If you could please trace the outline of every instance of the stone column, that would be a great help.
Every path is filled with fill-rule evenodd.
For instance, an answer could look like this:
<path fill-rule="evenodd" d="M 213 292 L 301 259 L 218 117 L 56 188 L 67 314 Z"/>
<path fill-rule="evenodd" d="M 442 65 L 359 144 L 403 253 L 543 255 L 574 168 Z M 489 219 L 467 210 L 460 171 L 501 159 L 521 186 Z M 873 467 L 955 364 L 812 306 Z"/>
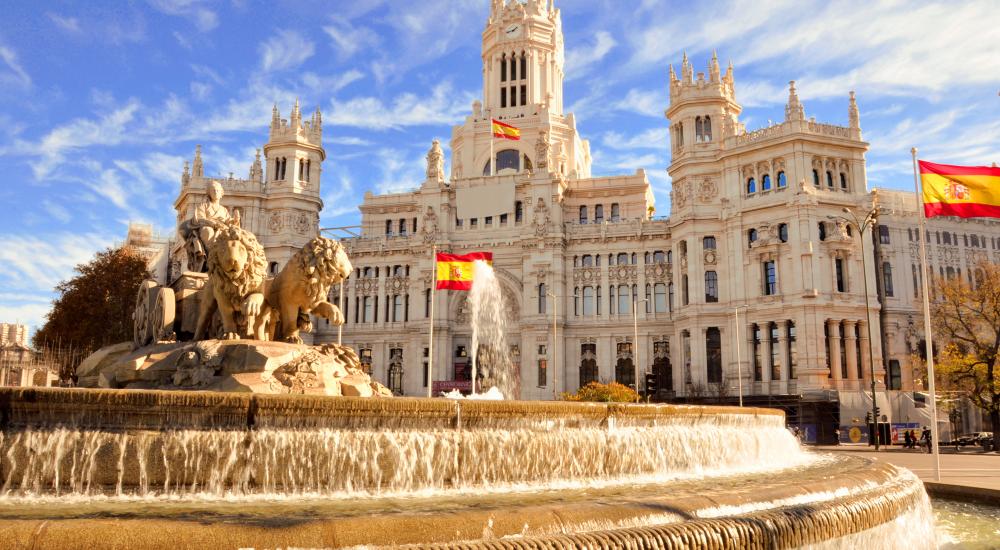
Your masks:
<path fill-rule="evenodd" d="M 753 389 L 757 382 L 754 373 L 757 365 L 755 361 L 753 345 L 754 340 L 753 323 L 746 324 L 746 360 L 748 368 L 748 372 L 744 373 L 746 377 L 747 384 L 745 384 L 744 389 L 745 393 L 751 394 L 755 393 Z"/>
<path fill-rule="evenodd" d="M 847 379 L 852 380 L 852 389 L 858 389 L 858 381 L 857 346 L 858 342 L 855 330 L 857 322 L 855 321 L 844 320 L 845 340 L 845 347 L 847 371 Z"/>
<path fill-rule="evenodd" d="M 761 336 L 763 347 L 761 354 L 762 372 L 762 394 L 771 394 L 772 369 L 771 362 L 773 344 L 775 343 L 771 341 L 770 324 L 769 322 L 762 327 Z"/>
<path fill-rule="evenodd" d="M 780 320 L 778 323 L 778 333 L 779 359 L 782 387 L 787 391 L 788 383 L 790 379 L 790 359 L 788 356 L 788 335 L 787 337 L 788 324 L 788 320 Z"/>
<path fill-rule="evenodd" d="M 840 343 L 841 332 L 840 329 L 840 321 L 835 319 L 827 319 L 828 333 L 828 338 L 830 353 L 830 361 L 831 375 L 835 389 L 841 389 L 842 371 L 841 366 Z"/>
<path fill-rule="evenodd" d="M 858 342 L 861 347 L 861 354 L 862 366 L 861 364 L 862 379 L 866 388 L 870 386 L 871 379 L 870 366 L 870 353 L 869 342 L 868 325 L 867 321 L 862 320 L 857 322 L 859 329 L 860 337 Z"/>

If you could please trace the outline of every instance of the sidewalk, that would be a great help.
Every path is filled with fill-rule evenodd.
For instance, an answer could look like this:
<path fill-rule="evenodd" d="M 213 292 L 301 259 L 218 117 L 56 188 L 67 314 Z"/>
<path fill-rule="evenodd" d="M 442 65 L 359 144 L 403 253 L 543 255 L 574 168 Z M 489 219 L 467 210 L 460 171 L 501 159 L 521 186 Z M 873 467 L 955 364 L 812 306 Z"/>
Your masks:
<path fill-rule="evenodd" d="M 956 453 L 953 447 L 942 447 L 940 457 L 941 477 L 940 482 L 936 482 L 934 472 L 933 455 L 920 450 L 904 449 L 898 446 L 884 447 L 877 453 L 868 445 L 843 445 L 839 446 L 818 446 L 808 448 L 815 452 L 844 453 L 885 462 L 911 470 L 923 480 L 930 493 L 951 493 L 948 487 L 970 487 L 983 490 L 980 496 L 993 495 L 988 499 L 1000 503 L 1000 454 L 969 451 Z"/>

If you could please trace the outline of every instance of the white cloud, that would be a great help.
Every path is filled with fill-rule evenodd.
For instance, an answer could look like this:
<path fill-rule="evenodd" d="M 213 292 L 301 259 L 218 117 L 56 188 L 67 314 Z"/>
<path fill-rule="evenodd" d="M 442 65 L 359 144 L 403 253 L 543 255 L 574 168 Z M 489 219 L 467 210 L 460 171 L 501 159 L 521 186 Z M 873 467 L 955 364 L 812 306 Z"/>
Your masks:
<path fill-rule="evenodd" d="M 598 31 L 595 35 L 595 40 L 593 44 L 587 44 L 567 50 L 565 58 L 565 71 L 567 80 L 578 78 L 584 75 L 592 65 L 601 61 L 617 44 L 617 43 L 608 31 Z"/>
<path fill-rule="evenodd" d="M 413 157 L 406 158 L 401 151 L 393 149 L 381 149 L 376 153 L 377 163 L 381 171 L 381 178 L 375 185 L 375 190 L 377 194 L 397 193 L 414 190 L 424 180 L 426 164 L 422 154 L 418 154 Z"/>
<path fill-rule="evenodd" d="M 56 26 L 65 31 L 72 34 L 78 34 L 82 32 L 79 19 L 75 17 L 64 17 L 54 13 L 45 13 L 48 17 Z"/>
<path fill-rule="evenodd" d="M 461 121 L 470 110 L 471 101 L 477 96 L 470 92 L 455 92 L 451 84 L 447 82 L 436 85 L 429 97 L 421 97 L 409 92 L 399 95 L 388 105 L 374 97 L 359 97 L 344 101 L 334 100 L 331 111 L 325 118 L 334 125 L 380 130 L 397 129 L 408 126 L 453 124 Z"/>
<path fill-rule="evenodd" d="M 212 85 L 200 82 L 190 82 L 190 88 L 192 96 L 199 100 L 204 100 L 210 96 L 212 89 Z"/>
<path fill-rule="evenodd" d="M 379 44 L 379 37 L 374 31 L 364 26 L 354 25 L 349 21 L 341 19 L 335 19 L 331 24 L 323 27 L 324 32 L 331 38 L 333 48 L 337 53 L 339 59 L 344 60 L 354 56 L 359 50 L 370 49 Z"/>
<path fill-rule="evenodd" d="M 333 136 L 335 137 L 324 138 L 324 143 L 330 144 L 352 146 L 368 146 L 373 145 L 373 142 L 365 139 L 353 136 Z"/>
<path fill-rule="evenodd" d="M 156 9 L 168 15 L 181 16 L 192 20 L 199 31 L 204 32 L 210 31 L 218 25 L 218 16 L 214 11 L 205 6 L 205 3 L 200 0 L 149 0 L 151 5 Z"/>
<path fill-rule="evenodd" d="M 32 79 L 19 62 L 18 57 L 14 50 L 4 45 L 0 44 L 0 71 L 0 85 L 19 86 L 17 87 L 28 88 L 32 85 Z"/>
<path fill-rule="evenodd" d="M 261 66 L 264 71 L 279 71 L 297 67 L 314 54 L 315 48 L 313 43 L 296 31 L 290 30 L 281 30 L 261 45 L 259 49 L 261 56 Z"/>
<path fill-rule="evenodd" d="M 116 238 L 105 235 L 73 231 L 40 236 L 36 235 L 6 234 L 0 236 L 5 244 L 0 250 L 0 263 L 6 267 L 0 275 L 0 286 L 9 291 L 40 293 L 50 293 L 59 282 L 71 276 L 75 266 L 90 260 L 96 251 L 105 248 L 115 242 Z"/>
<path fill-rule="evenodd" d="M 63 223 L 67 223 L 71 221 L 72 217 L 68 210 L 61 205 L 55 203 L 48 199 L 42 199 L 42 208 L 48 213 L 50 217 Z"/>
<path fill-rule="evenodd" d="M 310 89 L 319 92 L 327 94 L 334 93 L 359 80 L 364 79 L 364 74 L 358 70 L 352 69 L 342 73 L 333 75 L 319 75 L 313 72 L 307 72 L 302 75 L 302 83 Z"/>
<path fill-rule="evenodd" d="M 648 129 L 644 131 L 627 136 L 621 133 L 615 132 L 611 132 L 605 133 L 602 140 L 605 146 L 615 149 L 661 149 L 666 150 L 669 146 L 669 128 L 665 127 Z"/>
<path fill-rule="evenodd" d="M 665 85 L 662 89 L 648 90 L 630 89 L 624 98 L 613 105 L 616 109 L 635 112 L 643 115 L 655 117 L 663 117 L 669 102 L 668 92 Z"/>

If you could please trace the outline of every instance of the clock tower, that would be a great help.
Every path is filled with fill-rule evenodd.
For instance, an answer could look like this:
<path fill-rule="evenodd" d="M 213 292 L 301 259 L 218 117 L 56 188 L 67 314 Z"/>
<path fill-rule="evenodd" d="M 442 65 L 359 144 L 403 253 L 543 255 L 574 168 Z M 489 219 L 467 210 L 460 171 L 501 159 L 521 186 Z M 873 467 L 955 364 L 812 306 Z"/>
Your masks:
<path fill-rule="evenodd" d="M 562 114 L 564 49 L 560 14 L 550 0 L 494 0 L 483 38 L 484 106 L 495 114 L 514 116 L 529 110 L 531 106 L 546 105 L 552 113 Z"/>
<path fill-rule="evenodd" d="M 472 112 L 463 125 L 454 127 L 451 141 L 452 163 L 451 180 L 491 175 L 491 163 L 495 163 L 497 176 L 528 172 L 560 175 L 568 179 L 590 177 L 591 160 L 588 142 L 579 137 L 573 113 L 563 113 L 564 47 L 561 17 L 552 0 L 492 0 L 491 11 L 482 35 L 483 98 L 474 102 Z M 493 143 L 490 119 L 499 120 L 521 129 L 521 141 L 515 142 Z"/>

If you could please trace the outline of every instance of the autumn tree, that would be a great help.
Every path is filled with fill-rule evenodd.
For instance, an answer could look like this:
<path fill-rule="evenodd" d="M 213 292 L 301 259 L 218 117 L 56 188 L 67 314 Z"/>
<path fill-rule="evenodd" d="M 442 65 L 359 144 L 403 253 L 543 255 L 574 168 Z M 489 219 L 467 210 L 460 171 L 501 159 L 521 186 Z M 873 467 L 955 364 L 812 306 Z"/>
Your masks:
<path fill-rule="evenodd" d="M 974 285 L 957 278 L 945 281 L 938 286 L 938 293 L 932 304 L 933 323 L 938 376 L 952 387 L 960 391 L 977 407 L 988 413 L 993 432 L 994 448 L 1000 449 L 1000 266 L 981 261 L 974 270 Z"/>
<path fill-rule="evenodd" d="M 122 247 L 98 252 L 91 262 L 75 266 L 76 276 L 58 284 L 55 289 L 58 294 L 43 326 L 34 334 L 32 341 L 36 348 L 53 348 L 77 350 L 85 355 L 106 345 L 132 340 L 132 317 L 138 288 L 141 282 L 150 276 L 146 266 L 146 260 L 132 247 Z"/>

